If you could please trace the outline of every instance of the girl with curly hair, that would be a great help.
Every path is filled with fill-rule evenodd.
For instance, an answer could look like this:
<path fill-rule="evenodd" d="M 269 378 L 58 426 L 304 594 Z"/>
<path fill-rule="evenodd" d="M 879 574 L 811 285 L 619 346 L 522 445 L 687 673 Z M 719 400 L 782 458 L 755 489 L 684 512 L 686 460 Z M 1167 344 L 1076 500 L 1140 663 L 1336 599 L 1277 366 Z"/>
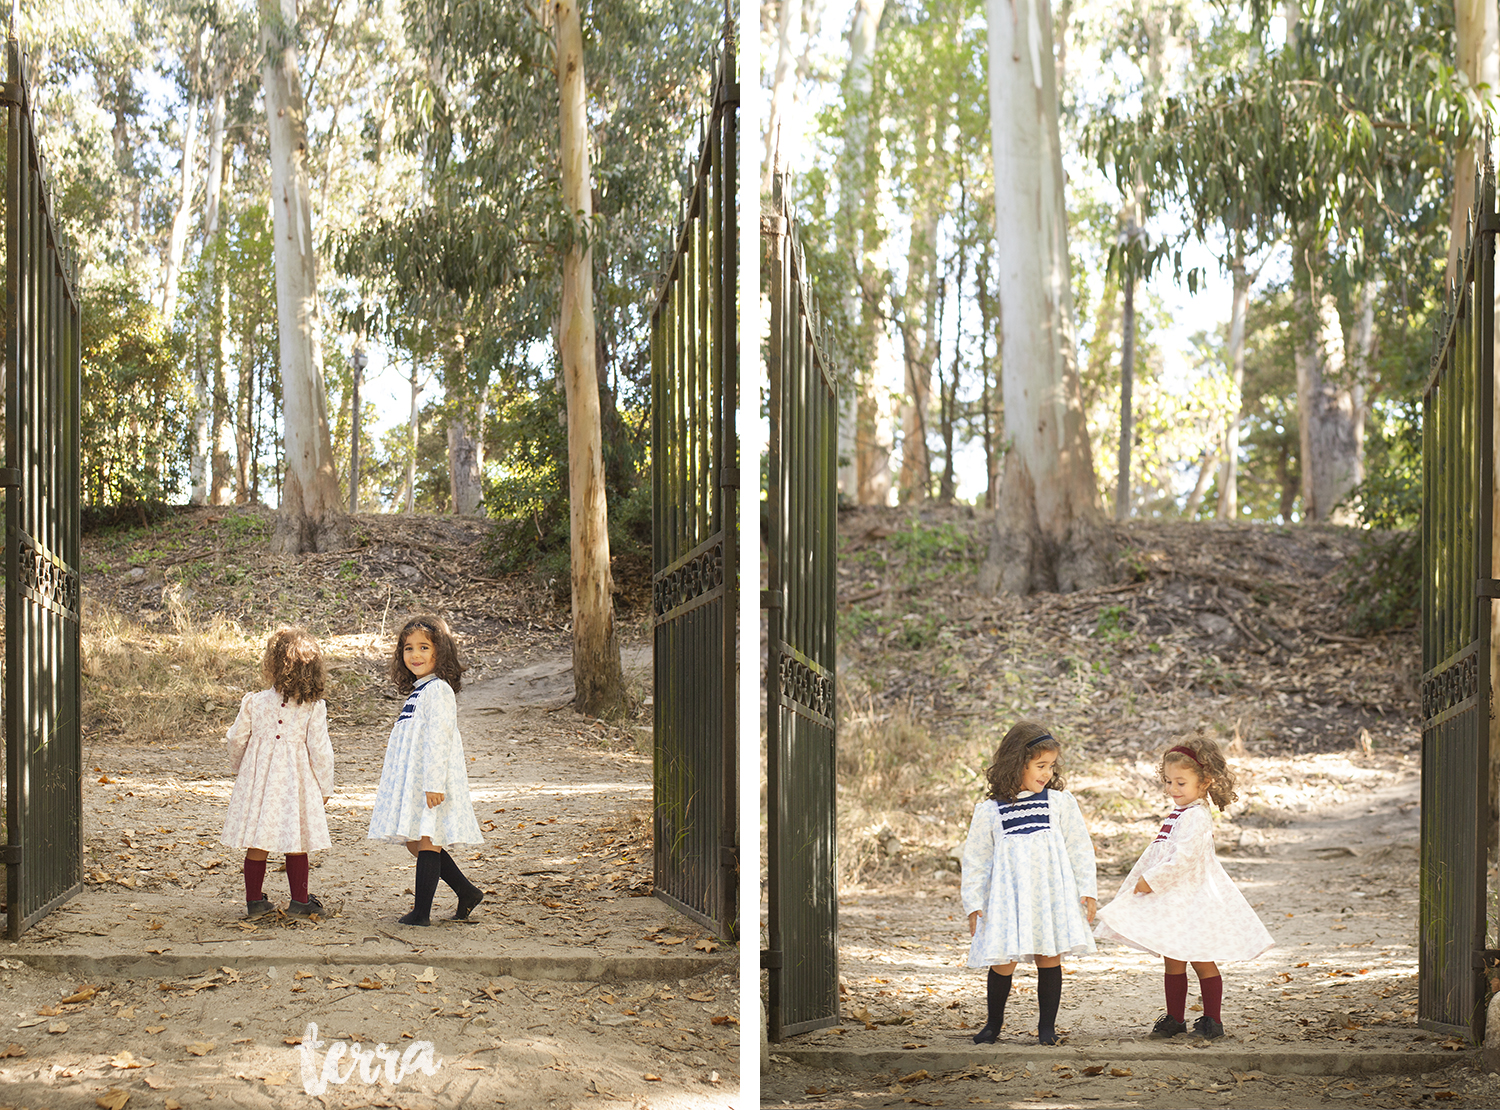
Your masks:
<path fill-rule="evenodd" d="M 1235 800 L 1234 775 L 1217 743 L 1201 736 L 1166 749 L 1157 769 L 1174 805 L 1155 838 L 1103 910 L 1095 934 L 1101 939 L 1113 940 L 1163 957 L 1166 1012 L 1154 1025 L 1151 1038 L 1168 1038 L 1186 1031 L 1187 965 L 1191 962 L 1199 982 L 1204 1015 L 1194 1022 L 1194 1031 L 1209 1040 L 1221 1036 L 1223 982 L 1217 961 L 1251 960 L 1274 945 L 1271 935 L 1215 857 L 1209 801 L 1223 809 Z"/>
<path fill-rule="evenodd" d="M 262 678 L 268 689 L 246 694 L 227 736 L 230 765 L 236 777 L 220 842 L 246 851 L 243 868 L 248 919 L 256 919 L 276 911 L 262 889 L 269 852 L 284 853 L 291 897 L 286 915 L 305 918 L 325 911 L 320 901 L 308 893 L 309 851 L 331 847 L 324 808 L 334 789 L 334 759 L 327 726 L 324 667 L 318 643 L 302 628 L 281 627 L 270 636 L 262 659 Z"/>

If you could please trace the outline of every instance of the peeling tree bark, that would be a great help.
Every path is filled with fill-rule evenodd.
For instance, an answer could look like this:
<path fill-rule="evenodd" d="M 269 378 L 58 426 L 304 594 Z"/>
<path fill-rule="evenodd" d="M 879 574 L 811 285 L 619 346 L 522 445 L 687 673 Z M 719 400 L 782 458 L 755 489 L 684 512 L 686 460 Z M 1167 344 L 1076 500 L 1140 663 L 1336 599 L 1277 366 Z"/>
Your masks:
<path fill-rule="evenodd" d="M 307 158 L 306 110 L 302 95 L 295 42 L 295 0 L 260 0 L 261 40 L 265 51 L 262 72 L 271 154 L 271 184 L 286 467 L 281 494 L 281 507 L 271 549 L 285 553 L 337 550 L 344 546 L 345 517 L 331 446 L 321 348 L 321 327 Z"/>
<path fill-rule="evenodd" d="M 1039 590 L 1069 591 L 1105 580 L 1109 563 L 1078 374 L 1050 8 L 1047 0 L 988 0 L 989 88 L 996 202 L 999 301 L 1002 315 L 1001 374 L 1005 432 L 1008 442 L 999 507 L 980 586 L 1020 595 Z"/>
<path fill-rule="evenodd" d="M 572 575 L 573 654 L 576 709 L 593 717 L 615 712 L 622 706 L 625 696 L 618 644 L 613 623 L 612 587 L 596 355 L 591 248 L 576 242 L 564 255 L 560 331 L 560 346 L 567 408 Z M 575 0 L 561 0 L 553 5 L 560 107 L 562 188 L 565 208 L 591 230 L 591 191 L 581 19 Z"/>

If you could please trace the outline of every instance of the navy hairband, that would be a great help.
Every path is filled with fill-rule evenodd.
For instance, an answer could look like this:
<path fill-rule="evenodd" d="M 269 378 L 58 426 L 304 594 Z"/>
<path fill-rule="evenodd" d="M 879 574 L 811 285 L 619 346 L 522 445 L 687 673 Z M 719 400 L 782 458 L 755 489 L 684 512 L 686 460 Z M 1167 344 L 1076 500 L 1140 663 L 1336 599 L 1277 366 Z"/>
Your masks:
<path fill-rule="evenodd" d="M 1055 742 L 1055 738 L 1049 733 L 1043 733 L 1032 740 L 1027 742 L 1025 746 L 1029 749 L 1044 741 L 1051 740 Z"/>

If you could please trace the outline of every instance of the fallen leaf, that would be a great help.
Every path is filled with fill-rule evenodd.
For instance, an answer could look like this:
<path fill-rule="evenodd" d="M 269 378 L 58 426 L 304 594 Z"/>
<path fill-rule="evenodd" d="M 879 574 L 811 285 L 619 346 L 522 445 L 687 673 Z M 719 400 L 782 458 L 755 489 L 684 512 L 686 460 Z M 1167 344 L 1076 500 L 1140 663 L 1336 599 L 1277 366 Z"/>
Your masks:
<path fill-rule="evenodd" d="M 700 993 L 687 995 L 687 999 L 702 1003 L 714 1002 L 716 996 L 711 993 L 704 992 Z"/>
<path fill-rule="evenodd" d="M 296 1046 L 302 1043 L 302 1037 L 288 1037 L 283 1039 L 283 1043 L 290 1046 Z"/>
<path fill-rule="evenodd" d="M 69 1028 L 68 1023 L 64 1022 L 54 1022 L 49 1025 L 48 1030 L 49 1034 L 62 1034 L 67 1032 Z"/>
<path fill-rule="evenodd" d="M 92 985 L 84 984 L 75 988 L 75 993 L 61 1000 L 61 1005 L 67 1005 L 85 1002 L 97 995 L 99 988 Z"/>
<path fill-rule="evenodd" d="M 136 1060 L 128 1050 L 121 1050 L 110 1062 L 113 1067 L 124 1070 L 140 1068 L 146 1066 L 144 1062 Z"/>
<path fill-rule="evenodd" d="M 1111 1068 L 1109 1073 L 1113 1077 L 1129 1077 L 1133 1076 L 1133 1070 L 1126 1068 Z"/>
<path fill-rule="evenodd" d="M 293 975 L 294 980 L 299 980 L 310 979 L 315 977 L 311 972 L 300 970 Z"/>
<path fill-rule="evenodd" d="M 662 1077 L 658 1075 L 647 1073 L 642 1077 L 645 1081 L 660 1082 Z"/>
<path fill-rule="evenodd" d="M 829 1088 L 810 1086 L 805 1090 L 805 1094 L 814 1096 L 827 1094 Z"/>
<path fill-rule="evenodd" d="M 712 953 L 718 950 L 720 946 L 716 940 L 708 939 L 703 939 L 698 941 L 694 945 L 695 949 L 708 953 Z"/>
<path fill-rule="evenodd" d="M 121 1110 L 129 1100 L 130 1093 L 111 1087 L 107 1092 L 96 1099 L 96 1105 L 107 1110 Z"/>
<path fill-rule="evenodd" d="M 896 1082 L 907 1085 L 929 1080 L 929 1072 L 923 1069 L 901 1077 Z"/>
<path fill-rule="evenodd" d="M 152 1076 L 148 1074 L 142 1077 L 143 1082 L 149 1087 L 154 1090 L 158 1090 L 169 1089 L 172 1084 L 168 1080 Z"/>
<path fill-rule="evenodd" d="M 162 1025 L 158 1025 L 154 1026 L 147 1026 L 144 1031 L 148 1034 L 154 1035 L 165 1030 L 166 1026 Z"/>
<path fill-rule="evenodd" d="M 197 1056 L 203 1056 L 213 1051 L 216 1046 L 214 1042 L 194 1042 L 185 1046 L 186 1050 L 191 1054 Z"/>
<path fill-rule="evenodd" d="M 164 1105 L 164 1110 L 184 1110 L 183 1104 L 174 1099 L 167 1099 Z"/>
<path fill-rule="evenodd" d="M 714 1016 L 711 1020 L 711 1024 L 716 1026 L 728 1024 L 738 1025 L 738 1019 L 731 1015 Z"/>
<path fill-rule="evenodd" d="M 913 1050 L 928 1047 L 925 1043 L 912 1042 L 903 1044 L 902 1048 L 905 1050 Z"/>
<path fill-rule="evenodd" d="M 487 1070 L 486 1066 L 477 1062 L 469 1062 L 464 1065 L 464 1069 L 467 1070 L 480 1071 Z"/>
<path fill-rule="evenodd" d="M 1094 1065 L 1082 1069 L 1083 1075 L 1091 1077 L 1101 1075 L 1105 1070 L 1105 1066 L 1101 1065 Z"/>
<path fill-rule="evenodd" d="M 264 1083 L 268 1086 L 280 1086 L 285 1084 L 289 1073 L 276 1073 L 262 1077 Z"/>
<path fill-rule="evenodd" d="M 38 1015 L 44 1017 L 58 1016 L 64 1012 L 60 1005 L 48 1005 L 42 1007 L 37 1010 Z"/>
<path fill-rule="evenodd" d="M 684 943 L 687 938 L 679 937 L 665 937 L 657 936 L 652 938 L 657 943 L 663 945 L 675 945 Z"/>
<path fill-rule="evenodd" d="M 7 1047 L 0 1051 L 0 1058 L 15 1057 L 21 1057 L 27 1055 L 27 1050 L 22 1046 L 16 1043 L 10 1043 Z"/>
<path fill-rule="evenodd" d="M 433 967 L 428 966 L 421 975 L 413 976 L 414 982 L 431 984 L 436 982 L 437 978 Z"/>
<path fill-rule="evenodd" d="M 378 979 L 367 976 L 359 981 L 356 985 L 359 989 L 366 990 L 376 990 L 384 988 L 384 984 Z"/>

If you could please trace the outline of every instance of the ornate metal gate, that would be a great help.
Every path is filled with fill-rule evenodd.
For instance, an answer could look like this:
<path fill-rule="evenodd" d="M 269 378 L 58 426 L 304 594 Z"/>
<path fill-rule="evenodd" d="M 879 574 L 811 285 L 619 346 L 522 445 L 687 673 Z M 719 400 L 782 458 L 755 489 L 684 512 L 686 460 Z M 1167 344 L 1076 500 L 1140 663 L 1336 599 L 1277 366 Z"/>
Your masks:
<path fill-rule="evenodd" d="M 6 466 L 0 477 L 6 489 L 5 640 L 7 934 L 12 938 L 81 888 L 80 558 L 79 464 L 81 316 L 72 262 L 55 225 L 46 174 L 33 130 L 31 90 L 14 27 L 7 43 L 8 79 L 1 97 L 8 111 L 5 211 L 6 244 Z"/>
<path fill-rule="evenodd" d="M 768 949 L 762 956 L 769 973 L 769 1040 L 839 1023 L 835 800 L 836 715 L 835 702 L 835 645 L 838 405 L 837 390 L 811 298 L 806 268 L 780 175 L 773 186 L 773 209 L 762 222 L 771 309 L 768 361 L 770 430 L 769 441 L 767 560 L 767 775 Z"/>
<path fill-rule="evenodd" d="M 652 319 L 654 604 L 654 789 L 655 887 L 658 897 L 732 940 L 738 933 L 738 543 L 738 311 L 737 204 L 738 85 L 733 76 L 735 52 L 733 34 L 727 30 L 712 116 L 698 159 L 696 180 Z"/>
<path fill-rule="evenodd" d="M 1449 304 L 1425 390 L 1423 415 L 1422 750 L 1419 975 L 1419 1023 L 1426 1028 L 1482 1039 L 1484 1024 L 1483 966 L 1487 792 L 1491 717 L 1490 676 L 1491 598 L 1500 597 L 1500 584 L 1492 561 L 1495 235 L 1500 226 L 1489 150 L 1476 186 L 1478 217 L 1461 260 L 1456 299 Z"/>

